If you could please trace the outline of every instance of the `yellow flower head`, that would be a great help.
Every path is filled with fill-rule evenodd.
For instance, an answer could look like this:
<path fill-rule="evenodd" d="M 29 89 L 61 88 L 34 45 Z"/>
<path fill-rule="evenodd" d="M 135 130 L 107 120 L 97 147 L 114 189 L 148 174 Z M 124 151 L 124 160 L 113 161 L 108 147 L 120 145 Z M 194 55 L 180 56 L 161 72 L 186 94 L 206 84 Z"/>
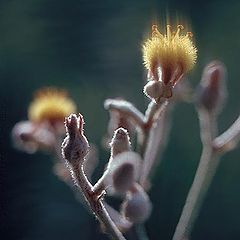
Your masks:
<path fill-rule="evenodd" d="M 34 99 L 30 105 L 28 111 L 28 115 L 30 120 L 36 122 L 42 122 L 47 121 L 52 124 L 54 124 L 58 122 L 63 122 L 65 117 L 72 113 L 76 112 L 76 106 L 74 102 L 67 96 L 67 92 L 63 90 L 59 90 L 55 88 L 43 88 L 36 92 Z"/>
<path fill-rule="evenodd" d="M 184 34 L 182 33 L 183 27 L 182 25 L 178 25 L 175 32 L 171 30 L 171 26 L 167 24 L 166 30 L 166 34 L 161 34 L 158 30 L 156 25 L 152 25 L 152 37 L 146 41 L 143 45 L 143 58 L 145 67 L 153 74 L 153 77 L 156 72 L 156 68 L 160 66 L 163 71 L 168 69 L 166 74 L 169 75 L 170 70 L 174 71 L 178 68 L 178 75 L 182 75 L 192 69 L 196 61 L 197 55 L 197 50 L 192 41 L 192 33 L 188 32 Z"/>

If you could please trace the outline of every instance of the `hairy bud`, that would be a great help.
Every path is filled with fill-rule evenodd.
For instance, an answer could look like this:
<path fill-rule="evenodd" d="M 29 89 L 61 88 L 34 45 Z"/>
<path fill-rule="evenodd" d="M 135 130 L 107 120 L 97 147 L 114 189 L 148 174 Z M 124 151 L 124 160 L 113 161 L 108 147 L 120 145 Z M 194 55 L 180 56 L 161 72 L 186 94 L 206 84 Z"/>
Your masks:
<path fill-rule="evenodd" d="M 125 151 L 129 151 L 131 147 L 130 139 L 128 133 L 126 129 L 122 128 L 118 128 L 114 133 L 112 140 L 110 144 L 111 148 L 111 157 L 115 157 L 116 155 Z"/>
<path fill-rule="evenodd" d="M 108 166 L 108 174 L 106 175 L 105 182 L 106 186 L 111 186 L 113 187 L 115 192 L 120 194 L 124 193 L 130 189 L 139 177 L 141 158 L 139 154 L 134 152 L 128 151 L 119 154 L 112 159 Z"/>
<path fill-rule="evenodd" d="M 144 90 L 143 91 L 145 95 L 151 99 L 156 101 L 161 97 L 163 96 L 163 83 L 161 81 L 157 81 L 151 80 L 144 86 Z"/>
<path fill-rule="evenodd" d="M 41 150 L 48 151 L 52 150 L 55 145 L 56 141 L 56 138 L 53 132 L 48 129 L 48 125 L 44 124 L 39 124 L 33 123 L 29 121 L 24 121 L 17 123 L 14 127 L 12 131 L 12 138 L 14 142 L 15 146 L 15 147 L 28 153 L 34 153 L 38 150 Z"/>
<path fill-rule="evenodd" d="M 225 85 L 226 71 L 224 66 L 221 62 L 215 61 L 213 61 L 205 67 L 200 84 L 200 85 L 197 92 L 197 102 L 200 107 L 203 107 L 210 112 L 218 112 L 221 108 L 223 104 L 226 97 L 226 89 Z"/>
<path fill-rule="evenodd" d="M 71 164 L 74 165 L 79 163 L 83 163 L 84 159 L 87 154 L 89 149 L 89 145 L 86 137 L 84 136 L 83 131 L 83 126 L 84 122 L 83 118 L 81 114 L 80 113 L 78 117 L 76 114 L 72 114 L 67 118 L 65 120 L 65 124 L 67 135 L 62 144 L 62 154 L 65 159 Z"/>
<path fill-rule="evenodd" d="M 152 205 L 150 201 L 148 196 L 141 186 L 137 184 L 135 184 L 133 188 L 128 193 L 125 201 L 124 202 L 121 207 L 121 211 L 124 216 L 130 221 L 135 223 L 139 223 L 143 222 L 148 218 L 150 214 L 152 209 Z"/>

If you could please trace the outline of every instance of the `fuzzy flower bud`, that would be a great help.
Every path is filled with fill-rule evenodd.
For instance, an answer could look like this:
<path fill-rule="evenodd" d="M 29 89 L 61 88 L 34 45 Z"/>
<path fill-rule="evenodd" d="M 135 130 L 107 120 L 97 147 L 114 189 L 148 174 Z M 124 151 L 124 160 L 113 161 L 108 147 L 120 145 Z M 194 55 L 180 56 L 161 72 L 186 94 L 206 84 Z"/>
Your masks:
<path fill-rule="evenodd" d="M 124 193 L 133 187 L 134 183 L 138 180 L 139 176 L 141 160 L 141 158 L 139 154 L 134 152 L 128 151 L 129 152 L 124 152 L 117 155 L 109 162 L 107 168 L 103 177 L 104 187 L 108 186 L 108 193 L 113 194 L 117 193 L 121 194 Z"/>
<path fill-rule="evenodd" d="M 225 84 L 226 72 L 224 65 L 220 62 L 216 61 L 213 61 L 205 67 L 197 94 L 197 102 L 199 106 L 203 107 L 210 112 L 218 112 L 221 108 L 223 104 L 226 97 L 226 88 Z"/>
<path fill-rule="evenodd" d="M 121 207 L 121 211 L 124 216 L 130 221 L 135 223 L 139 223 L 143 222 L 148 218 L 150 214 L 152 209 L 152 205 L 150 201 L 148 196 L 141 186 L 137 184 L 135 184 L 133 188 L 128 193 L 125 201 L 124 202 Z"/>
<path fill-rule="evenodd" d="M 34 153 L 38 150 L 41 150 L 48 151 L 52 150 L 56 143 L 56 139 L 54 133 L 49 130 L 47 124 L 39 124 L 33 123 L 29 121 L 24 121 L 17 123 L 14 127 L 12 131 L 12 138 L 14 142 L 16 148 L 27 152 L 28 153 Z"/>
<path fill-rule="evenodd" d="M 112 186 L 117 193 L 124 193 L 130 189 L 138 178 L 139 177 L 141 158 L 139 154 L 134 152 L 128 151 L 119 154 L 113 158 L 108 167 L 108 175 L 106 179 L 108 185 Z"/>
<path fill-rule="evenodd" d="M 84 122 L 83 117 L 80 113 L 78 117 L 76 114 L 72 114 L 67 118 L 65 120 L 65 124 L 67 135 L 62 144 L 62 154 L 65 159 L 72 165 L 75 165 L 79 163 L 82 164 L 88 152 L 89 148 L 89 144 L 86 137 L 84 136 L 83 131 L 83 126 Z"/>
<path fill-rule="evenodd" d="M 116 155 L 125 151 L 129 151 L 131 147 L 130 139 L 128 133 L 126 129 L 122 128 L 118 128 L 114 133 L 112 140 L 110 144 L 111 148 L 111 157 L 115 157 Z"/>
<path fill-rule="evenodd" d="M 161 81 L 157 81 L 151 80 L 144 86 L 144 90 L 143 90 L 145 95 L 151 99 L 157 101 L 159 98 L 163 96 L 163 83 Z"/>

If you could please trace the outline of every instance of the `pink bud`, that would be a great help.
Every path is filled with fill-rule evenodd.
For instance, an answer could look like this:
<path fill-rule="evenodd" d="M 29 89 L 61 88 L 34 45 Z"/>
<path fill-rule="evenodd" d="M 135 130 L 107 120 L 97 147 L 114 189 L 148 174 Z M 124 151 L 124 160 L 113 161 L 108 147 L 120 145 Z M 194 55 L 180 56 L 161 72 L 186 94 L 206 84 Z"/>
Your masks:
<path fill-rule="evenodd" d="M 79 163 L 83 163 L 87 154 L 89 149 L 89 145 L 86 137 L 84 136 L 83 131 L 83 127 L 84 121 L 82 115 L 77 116 L 76 114 L 71 114 L 65 121 L 65 125 L 67 133 L 67 135 L 62 144 L 62 154 L 65 159 L 71 164 L 73 165 Z"/>
<path fill-rule="evenodd" d="M 112 140 L 110 144 L 111 148 L 111 153 L 112 157 L 115 157 L 116 155 L 125 151 L 129 151 L 131 146 L 131 145 L 128 133 L 126 129 L 122 128 L 118 128 L 114 133 Z"/>
<path fill-rule="evenodd" d="M 200 107 L 203 107 L 210 112 L 218 112 L 221 108 L 223 104 L 226 97 L 226 89 L 225 85 L 226 71 L 225 67 L 222 63 L 217 61 L 213 61 L 205 67 L 200 84 L 200 85 L 197 92 L 197 101 Z"/>

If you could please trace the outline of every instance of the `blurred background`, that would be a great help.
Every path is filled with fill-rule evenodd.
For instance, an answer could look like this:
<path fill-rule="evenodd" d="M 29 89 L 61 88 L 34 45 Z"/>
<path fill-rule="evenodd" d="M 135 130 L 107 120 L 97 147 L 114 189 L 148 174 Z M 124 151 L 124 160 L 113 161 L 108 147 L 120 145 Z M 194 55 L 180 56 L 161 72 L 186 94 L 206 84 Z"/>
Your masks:
<path fill-rule="evenodd" d="M 42 153 L 31 155 L 15 150 L 12 146 L 10 132 L 16 122 L 27 119 L 27 109 L 34 91 L 44 86 L 55 86 L 67 89 L 72 97 L 77 103 L 79 111 L 85 116 L 86 123 L 85 128 L 89 140 L 99 146 L 100 162 L 97 175 L 100 174 L 108 158 L 109 153 L 101 147 L 101 138 L 106 131 L 108 114 L 103 107 L 103 100 L 109 97 L 123 97 L 132 102 L 142 111 L 146 108 L 148 101 L 142 92 L 146 74 L 142 64 L 141 45 L 149 32 L 152 22 L 164 20 L 167 12 L 172 16 L 182 16 L 190 21 L 198 50 L 198 59 L 196 67 L 189 77 L 191 83 L 195 87 L 200 79 L 202 70 L 205 64 L 212 60 L 218 59 L 224 62 L 228 70 L 228 101 L 219 119 L 220 132 L 224 131 L 239 115 L 240 105 L 239 97 L 240 85 L 239 76 L 240 28 L 240 2 L 236 0 L 204 0 L 200 1 L 180 0 L 159 1 L 135 0 L 130 1 L 36 0 L 0 0 L 0 146 L 1 150 L 0 161 L 0 223 L 1 239 L 43 240 L 108 239 L 100 233 L 98 223 L 75 198 L 72 190 L 52 174 L 52 157 Z M 153 180 L 153 188 L 149 194 L 154 206 L 152 214 L 146 225 L 150 240 L 171 239 L 188 191 L 193 179 L 201 151 L 197 114 L 192 104 L 180 103 L 175 109 L 169 144 L 165 152 L 163 160 Z M 240 150 L 238 149 L 225 155 L 222 160 L 193 231 L 192 240 L 226 240 L 240 239 Z"/>

